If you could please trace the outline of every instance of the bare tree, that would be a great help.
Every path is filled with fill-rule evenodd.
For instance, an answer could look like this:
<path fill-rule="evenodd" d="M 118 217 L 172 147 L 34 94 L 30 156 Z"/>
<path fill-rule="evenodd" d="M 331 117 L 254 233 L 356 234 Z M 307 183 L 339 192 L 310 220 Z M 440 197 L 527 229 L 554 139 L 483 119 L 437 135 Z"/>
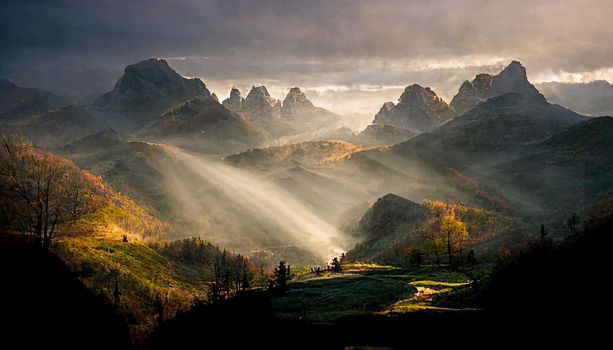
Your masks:
<path fill-rule="evenodd" d="M 66 233 L 59 230 L 60 226 L 77 218 L 88 210 L 88 202 L 90 191 L 83 176 L 83 172 L 71 162 L 52 153 L 38 149 L 23 141 L 8 137 L 2 137 L 2 148 L 0 152 L 0 204 L 6 223 L 10 229 L 31 234 L 39 240 L 43 247 L 48 248 L 52 240 Z"/>

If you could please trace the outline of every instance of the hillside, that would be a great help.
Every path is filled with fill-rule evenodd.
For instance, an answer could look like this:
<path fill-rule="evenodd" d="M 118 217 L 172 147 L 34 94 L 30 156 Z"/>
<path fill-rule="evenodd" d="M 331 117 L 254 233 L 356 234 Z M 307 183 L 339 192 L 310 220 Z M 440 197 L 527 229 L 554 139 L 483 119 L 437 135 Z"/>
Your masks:
<path fill-rule="evenodd" d="M 228 162 L 242 167 L 264 169 L 279 168 L 290 168 L 296 166 L 302 166 L 311 167 L 333 162 L 348 156 L 353 153 L 362 150 L 362 147 L 343 141 L 309 141 L 287 145 L 253 149 L 223 158 Z"/>
<path fill-rule="evenodd" d="M 367 146 L 373 146 L 392 145 L 406 141 L 416 135 L 416 133 L 405 129 L 395 127 L 390 125 L 380 124 L 371 124 L 354 137 L 350 138 L 353 142 Z"/>
<path fill-rule="evenodd" d="M 113 300 L 115 288 L 120 288 L 121 298 L 117 308 L 119 314 L 127 320 L 133 340 L 139 341 L 157 324 L 159 299 L 164 300 L 163 311 L 170 318 L 178 309 L 188 306 L 194 298 L 206 292 L 207 275 L 202 273 L 206 267 L 194 269 L 167 258 L 148 245 L 159 241 L 170 230 L 167 224 L 152 216 L 126 196 L 112 190 L 104 184 L 100 178 L 78 168 L 72 162 L 45 151 L 34 148 L 26 143 L 17 143 L 12 146 L 18 152 L 8 153 L 6 148 L 1 152 L 3 169 L 7 169 L 5 162 L 10 161 L 13 153 L 18 159 L 11 162 L 18 167 L 12 169 L 8 166 L 10 177 L 3 171 L 0 175 L 0 210 L 3 214 L 0 224 L 0 229 L 9 232 L 24 232 L 22 222 L 32 220 L 23 212 L 41 210 L 54 214 L 53 231 L 40 237 L 35 229 L 32 233 L 25 231 L 33 242 L 41 242 L 62 259 L 70 269 L 88 289 L 108 300 Z M 47 193 L 35 190 L 39 183 L 52 191 L 48 193 L 51 202 L 42 201 L 43 207 L 32 200 L 18 200 L 12 197 L 10 189 L 32 186 L 32 191 L 23 192 L 19 198 L 36 198 L 37 193 Z M 76 209 L 68 208 L 73 218 L 59 217 L 65 205 L 75 205 Z M 46 183 L 48 174 L 62 175 L 58 179 Z M 62 191 L 71 191 L 74 185 L 75 192 L 67 193 Z M 22 178 L 22 171 L 30 175 Z"/>
<path fill-rule="evenodd" d="M 68 143 L 97 131 L 101 129 L 101 122 L 88 113 L 86 109 L 82 107 L 74 105 L 69 105 L 57 109 L 51 110 L 42 114 L 26 118 L 22 118 L 11 124 L 11 129 L 19 133 L 35 144 L 39 147 L 48 148 L 58 148 Z"/>
<path fill-rule="evenodd" d="M 389 193 L 375 202 L 363 215 L 355 227 L 353 232 L 364 239 L 347 253 L 347 260 L 352 261 L 362 261 L 404 266 L 418 264 L 422 261 L 436 261 L 435 251 L 433 247 L 436 243 L 433 239 L 439 234 L 442 216 L 451 214 L 465 225 L 468 233 L 463 244 L 465 250 L 473 249 L 484 260 L 495 259 L 497 251 L 526 239 L 525 233 L 520 233 L 525 227 L 517 220 L 486 210 L 453 203 L 427 200 L 419 204 Z"/>
<path fill-rule="evenodd" d="M 498 184 L 498 189 L 506 195 L 522 202 L 529 203 L 562 216 L 568 216 L 573 210 L 597 201 L 613 196 L 612 187 L 613 170 L 610 159 L 613 149 L 610 136 L 613 132 L 613 120 L 610 116 L 591 119 L 571 126 L 566 130 L 556 134 L 538 144 L 528 153 L 518 158 L 496 166 L 488 181 Z"/>
<path fill-rule="evenodd" d="M 3 312 L 3 319 L 11 322 L 2 322 L 3 343 L 35 348 L 50 346 L 56 346 L 60 348 L 78 348 L 96 339 L 96 345 L 102 348 L 129 349 L 131 344 L 130 335 L 125 321 L 119 316 L 109 299 L 83 286 L 75 275 L 62 260 L 52 253 L 32 244 L 18 236 L 1 233 L 0 238 L 0 268 L 5 286 L 11 286 L 0 290 L 0 302 Z M 34 332 L 32 328 L 33 319 L 44 325 Z"/>
<path fill-rule="evenodd" d="M 30 88 L 25 88 L 18 86 L 7 79 L 1 78 L 0 81 L 0 121 L 4 121 L 26 116 L 35 115 L 40 114 L 67 104 L 65 100 L 47 91 Z"/>
<path fill-rule="evenodd" d="M 261 138 L 255 127 L 243 119 L 237 114 L 227 109 L 211 97 L 188 100 L 174 107 L 151 121 L 141 133 L 147 138 L 193 149 L 197 149 L 209 153 L 220 153 L 225 154 L 239 151 L 258 144 Z"/>

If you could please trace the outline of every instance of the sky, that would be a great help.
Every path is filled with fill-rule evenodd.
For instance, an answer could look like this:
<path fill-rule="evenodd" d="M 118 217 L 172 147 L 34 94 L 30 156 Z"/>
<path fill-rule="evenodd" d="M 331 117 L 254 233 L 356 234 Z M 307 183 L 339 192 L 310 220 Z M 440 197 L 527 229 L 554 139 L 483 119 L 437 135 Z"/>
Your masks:
<path fill-rule="evenodd" d="M 316 104 L 342 114 L 373 115 L 384 101 L 396 101 L 403 87 L 415 83 L 431 87 L 448 102 L 462 82 L 481 72 L 496 73 L 513 59 L 520 60 L 526 67 L 532 83 L 548 81 L 583 82 L 599 79 L 613 81 L 613 0 L 566 0 L 554 1 L 532 0 L 443 0 L 439 1 L 365 0 L 256 1 L 252 0 L 94 0 L 84 1 L 0 0 L 0 75 L 25 86 L 38 87 L 81 98 L 93 97 L 111 88 L 126 65 L 151 57 L 165 57 L 171 66 L 185 76 L 202 78 L 212 91 L 224 99 L 235 84 L 246 94 L 251 85 L 265 84 L 273 96 L 282 99 L 290 87 L 299 85 Z"/>

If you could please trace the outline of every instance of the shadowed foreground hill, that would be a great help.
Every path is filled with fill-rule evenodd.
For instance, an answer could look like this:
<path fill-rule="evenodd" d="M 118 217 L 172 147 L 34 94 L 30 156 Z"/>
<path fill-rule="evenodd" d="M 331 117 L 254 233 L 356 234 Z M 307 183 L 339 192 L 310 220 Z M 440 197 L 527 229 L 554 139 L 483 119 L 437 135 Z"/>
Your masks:
<path fill-rule="evenodd" d="M 108 299 L 95 295 L 79 282 L 77 278 L 57 256 L 37 246 L 18 240 L 0 236 L 0 268 L 3 286 L 0 290 L 0 299 L 3 337 L 0 341 L 0 345 L 11 344 L 17 348 L 34 348 L 39 345 L 48 348 L 71 348 L 86 347 L 113 349 L 125 349 L 130 347 L 130 339 L 127 326 L 121 317 L 116 315 L 114 306 Z"/>

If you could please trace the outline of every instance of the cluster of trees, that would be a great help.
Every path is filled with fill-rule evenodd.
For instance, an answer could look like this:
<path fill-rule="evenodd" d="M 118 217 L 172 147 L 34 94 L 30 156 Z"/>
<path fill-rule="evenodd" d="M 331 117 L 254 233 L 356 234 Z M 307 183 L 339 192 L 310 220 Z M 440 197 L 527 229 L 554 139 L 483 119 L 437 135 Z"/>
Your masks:
<path fill-rule="evenodd" d="M 440 202 L 430 202 L 431 216 L 425 227 L 425 235 L 427 240 L 431 246 L 436 259 L 437 264 L 441 264 L 441 255 L 447 255 L 447 263 L 451 266 L 460 263 L 463 251 L 463 244 L 468 238 L 468 230 L 466 225 L 456 214 L 456 205 Z"/>
<path fill-rule="evenodd" d="M 171 241 L 158 241 L 152 242 L 148 245 L 157 251 L 162 255 L 171 260 L 196 268 L 201 267 L 211 269 L 216 260 L 216 257 L 222 253 L 220 249 L 206 240 L 198 237 L 194 237 Z"/>
<path fill-rule="evenodd" d="M 81 170 L 70 161 L 62 158 L 50 152 L 38 149 L 23 140 L 8 136 L 2 136 L 0 154 L 0 225 L 5 229 L 32 235 L 43 247 L 48 248 L 53 239 L 69 233 L 66 225 L 96 208 L 95 188 L 88 180 L 92 175 Z"/>
<path fill-rule="evenodd" d="M 287 290 L 287 283 L 292 277 L 291 266 L 282 260 L 279 263 L 278 267 L 274 268 L 273 272 L 272 277 L 269 281 L 269 289 L 278 291 L 283 292 Z"/>
<path fill-rule="evenodd" d="M 240 292 L 255 286 L 263 285 L 261 281 L 267 278 L 263 269 L 256 268 L 249 258 L 240 254 L 235 254 L 222 249 L 199 237 L 192 237 L 168 242 L 160 241 L 149 243 L 151 247 L 170 260 L 189 266 L 201 272 L 210 281 L 209 301 L 214 303 L 226 300 Z"/>
<path fill-rule="evenodd" d="M 252 287 L 252 282 L 254 277 L 254 273 L 249 263 L 248 258 L 240 254 L 235 255 L 231 254 L 224 250 L 221 254 L 217 254 L 213 266 L 213 279 L 209 296 L 209 301 L 213 303 L 229 299 L 232 296 L 242 291 Z"/>

